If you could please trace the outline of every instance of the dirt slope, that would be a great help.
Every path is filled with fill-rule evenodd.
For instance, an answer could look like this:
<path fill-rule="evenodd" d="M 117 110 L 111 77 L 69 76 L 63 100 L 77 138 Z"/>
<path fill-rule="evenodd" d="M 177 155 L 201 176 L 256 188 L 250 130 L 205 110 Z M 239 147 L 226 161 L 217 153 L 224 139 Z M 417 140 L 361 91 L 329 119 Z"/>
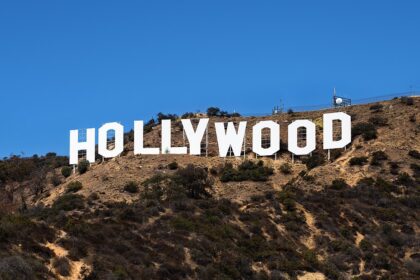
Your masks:
<path fill-rule="evenodd" d="M 353 132 L 361 124 L 371 124 L 377 135 L 368 140 L 362 135 L 356 135 L 346 148 L 332 153 L 332 159 L 328 162 L 326 151 L 322 151 L 322 114 L 336 109 L 261 117 L 211 118 L 209 132 L 209 156 L 167 155 L 154 156 L 133 154 L 133 143 L 128 141 L 125 152 L 117 158 L 94 163 L 84 175 L 76 173 L 64 179 L 58 167 L 54 172 L 62 182 L 55 186 L 50 182 L 41 192 L 33 192 L 32 181 L 7 183 L 9 188 L 22 189 L 21 193 L 12 194 L 12 200 L 26 202 L 26 207 L 19 213 L 6 214 L 0 221 L 0 274 L 5 265 L 2 258 L 19 255 L 29 271 L 44 279 L 415 279 L 420 276 L 420 219 L 419 157 L 420 143 L 419 139 L 420 97 L 414 97 L 412 105 L 400 99 L 348 107 L 339 109 L 352 116 Z M 287 145 L 287 124 L 298 119 L 312 119 L 317 125 L 317 149 L 311 157 L 292 157 L 289 152 L 283 150 L 275 157 L 256 158 L 251 151 L 251 126 L 260 120 L 274 120 L 281 124 L 282 148 Z M 252 161 L 263 160 L 263 166 L 274 171 L 264 179 L 222 180 L 227 164 L 232 164 L 232 172 L 244 163 L 244 157 L 218 158 L 214 121 L 248 121 L 245 158 Z M 205 175 L 205 183 L 212 182 L 207 194 L 196 198 L 178 187 L 193 177 L 193 184 L 203 184 L 204 179 L 196 178 L 202 169 Z M 156 125 L 145 137 L 145 146 L 160 146 L 160 126 Z M 184 142 L 178 121 L 173 121 L 173 145 L 181 146 Z M 72 192 L 68 190 L 69 183 L 79 181 L 83 187 Z M 138 191 L 129 192 L 123 189 L 130 182 L 139 187 Z M 188 173 L 185 168 L 191 164 L 197 167 L 195 174 Z M 290 172 L 282 172 L 280 167 L 287 163 L 291 166 Z M 61 267 L 55 263 L 60 257 L 64 263 Z M 60 272 L 63 267 L 68 269 L 68 276 Z M 173 161 L 179 165 L 175 168 L 168 168 Z M 321 161 L 310 165 L 318 157 Z M 382 158 L 374 160 L 380 154 Z"/>

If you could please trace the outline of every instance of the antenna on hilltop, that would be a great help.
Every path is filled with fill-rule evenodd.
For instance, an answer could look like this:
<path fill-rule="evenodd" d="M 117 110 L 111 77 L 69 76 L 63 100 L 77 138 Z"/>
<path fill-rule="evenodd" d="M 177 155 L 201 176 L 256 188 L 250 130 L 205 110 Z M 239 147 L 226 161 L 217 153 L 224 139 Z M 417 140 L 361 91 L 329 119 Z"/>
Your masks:
<path fill-rule="evenodd" d="M 341 107 L 350 106 L 351 104 L 351 99 L 343 97 L 337 96 L 336 92 L 336 88 L 334 86 L 333 91 L 333 107 L 338 108 L 336 107 Z"/>
<path fill-rule="evenodd" d="M 282 114 L 281 113 L 283 112 L 284 108 L 283 102 L 281 98 L 280 101 L 280 105 L 276 106 L 272 109 L 272 115 Z"/>

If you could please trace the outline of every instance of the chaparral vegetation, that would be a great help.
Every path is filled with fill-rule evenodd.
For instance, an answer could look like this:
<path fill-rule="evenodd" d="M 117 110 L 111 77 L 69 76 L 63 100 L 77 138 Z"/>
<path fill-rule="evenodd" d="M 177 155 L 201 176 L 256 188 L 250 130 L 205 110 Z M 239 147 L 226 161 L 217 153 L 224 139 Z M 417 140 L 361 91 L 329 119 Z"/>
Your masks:
<path fill-rule="evenodd" d="M 125 133 L 125 153 L 111 160 L 99 159 L 93 164 L 81 160 L 76 169 L 68 166 L 68 158 L 51 153 L 44 156 L 21 157 L 13 156 L 0 160 L 0 279 L 418 279 L 420 275 L 420 196 L 419 127 L 418 120 L 420 99 L 411 97 L 345 108 L 354 121 L 352 143 L 345 148 L 330 153 L 330 159 L 322 148 L 322 139 L 317 139 L 317 150 L 310 155 L 291 157 L 290 153 L 279 152 L 275 157 L 258 157 L 250 150 L 252 138 L 246 137 L 245 152 L 239 157 L 219 158 L 214 132 L 209 132 L 208 156 L 174 155 L 134 155 L 132 132 Z M 174 114 L 159 114 L 156 119 L 147 123 L 144 138 L 146 147 L 158 147 L 160 120 L 171 117 L 173 130 L 179 129 L 179 117 Z M 300 118 L 313 119 L 318 129 L 322 129 L 322 112 L 287 112 L 271 117 L 285 122 Z M 246 119 L 238 114 L 229 114 L 212 106 L 207 112 L 211 122 Z M 175 145 L 183 144 L 182 136 L 172 138 Z M 256 122 L 260 118 L 245 118 L 250 122 Z"/>

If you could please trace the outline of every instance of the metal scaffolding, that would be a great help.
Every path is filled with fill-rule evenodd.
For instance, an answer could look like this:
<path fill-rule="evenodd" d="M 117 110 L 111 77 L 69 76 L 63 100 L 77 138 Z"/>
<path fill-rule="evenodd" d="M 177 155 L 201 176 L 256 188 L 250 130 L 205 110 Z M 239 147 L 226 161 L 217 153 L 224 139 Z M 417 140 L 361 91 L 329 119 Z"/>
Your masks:
<path fill-rule="evenodd" d="M 351 99 L 336 95 L 336 90 L 334 87 L 333 96 L 333 104 L 332 104 L 334 108 L 337 108 L 351 106 L 352 104 L 352 103 Z"/>

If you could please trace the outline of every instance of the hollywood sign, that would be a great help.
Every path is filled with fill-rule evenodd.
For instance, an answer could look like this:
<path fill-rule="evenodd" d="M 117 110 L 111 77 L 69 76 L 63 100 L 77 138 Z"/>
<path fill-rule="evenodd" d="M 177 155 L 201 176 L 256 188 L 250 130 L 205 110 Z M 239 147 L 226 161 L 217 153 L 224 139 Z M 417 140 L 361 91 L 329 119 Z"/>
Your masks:
<path fill-rule="evenodd" d="M 209 118 L 201 118 L 195 130 L 190 119 L 181 119 L 185 135 L 189 143 L 189 147 L 171 147 L 171 120 L 161 120 L 161 147 L 144 147 L 143 141 L 144 131 L 144 121 L 134 121 L 134 155 L 182 154 L 201 155 L 201 144 L 209 122 Z M 330 150 L 344 147 L 351 142 L 351 116 L 342 112 L 323 114 L 323 149 Z M 280 125 L 272 120 L 259 121 L 252 128 L 252 151 L 259 156 L 272 156 L 280 150 Z M 316 149 L 316 125 L 308 120 L 297 120 L 288 125 L 288 150 L 295 155 L 307 155 Z M 233 122 L 228 122 L 226 127 L 224 122 L 215 122 L 215 127 L 219 152 L 219 157 L 227 157 L 230 148 L 234 156 L 240 156 L 243 147 L 247 125 L 247 121 L 240 121 L 237 130 Z M 112 158 L 121 154 L 124 149 L 124 128 L 120 123 L 113 122 L 105 124 L 98 129 L 98 154 L 105 158 Z M 95 128 L 88 128 L 86 132 L 86 141 L 79 141 L 79 130 L 70 130 L 70 164 L 77 164 L 79 151 L 86 150 L 86 159 L 90 162 L 95 162 Z M 334 140 L 333 133 L 333 121 L 341 121 L 341 140 Z M 304 147 L 300 147 L 298 143 L 298 128 L 306 128 L 306 143 Z M 265 128 L 270 130 L 270 147 L 262 147 L 262 132 Z M 112 130 L 115 135 L 114 145 L 111 150 L 107 145 L 108 135 Z"/>

